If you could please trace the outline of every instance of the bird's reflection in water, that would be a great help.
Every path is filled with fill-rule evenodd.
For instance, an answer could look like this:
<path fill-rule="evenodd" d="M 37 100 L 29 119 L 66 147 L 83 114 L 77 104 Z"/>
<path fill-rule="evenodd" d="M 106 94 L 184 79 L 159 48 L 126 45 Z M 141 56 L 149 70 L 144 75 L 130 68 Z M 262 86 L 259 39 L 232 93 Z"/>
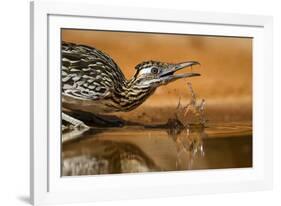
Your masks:
<path fill-rule="evenodd" d="M 105 174 L 130 173 L 160 171 L 185 170 L 193 169 L 192 165 L 196 158 L 203 158 L 204 154 L 203 139 L 206 135 L 203 125 L 193 125 L 188 128 L 180 131 L 170 130 L 150 130 L 146 134 L 146 130 L 141 129 L 132 131 L 123 130 L 110 131 L 92 134 L 91 132 L 84 134 L 85 139 L 71 142 L 67 142 L 63 144 L 63 150 L 62 175 L 65 176 L 90 175 Z"/>
<path fill-rule="evenodd" d="M 82 155 L 64 158 L 62 172 L 64 176 L 89 175 L 104 174 L 129 173 L 140 172 L 157 171 L 159 170 L 153 161 L 138 147 L 130 143 L 122 142 L 118 142 L 103 140 L 98 140 L 93 143 L 90 148 L 84 147 L 82 153 L 84 154 Z"/>

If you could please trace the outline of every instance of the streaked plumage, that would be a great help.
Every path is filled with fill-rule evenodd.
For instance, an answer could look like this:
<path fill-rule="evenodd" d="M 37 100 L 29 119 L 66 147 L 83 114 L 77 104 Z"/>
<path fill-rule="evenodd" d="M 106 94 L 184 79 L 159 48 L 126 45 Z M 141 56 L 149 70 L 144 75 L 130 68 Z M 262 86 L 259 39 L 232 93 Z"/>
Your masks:
<path fill-rule="evenodd" d="M 63 107 L 72 110 L 85 111 L 95 113 L 103 113 L 123 111 L 129 111 L 135 108 L 141 104 L 161 85 L 163 85 L 180 78 L 195 76 L 200 75 L 195 73 L 188 73 L 181 75 L 173 75 L 177 70 L 194 65 L 199 63 L 191 61 L 179 64 L 172 64 L 153 61 L 146 61 L 137 65 L 135 75 L 129 80 L 127 80 L 119 67 L 114 61 L 113 59 L 103 52 L 95 48 L 83 45 L 75 45 L 77 44 L 63 42 L 61 54 L 62 62 L 62 99 Z"/>

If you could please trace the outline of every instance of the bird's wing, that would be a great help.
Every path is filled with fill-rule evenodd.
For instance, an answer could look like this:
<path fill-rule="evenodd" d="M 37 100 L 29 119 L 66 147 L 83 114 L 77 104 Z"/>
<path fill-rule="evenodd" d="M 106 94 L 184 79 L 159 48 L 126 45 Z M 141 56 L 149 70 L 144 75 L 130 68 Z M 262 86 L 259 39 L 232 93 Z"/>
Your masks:
<path fill-rule="evenodd" d="M 111 95 L 112 91 L 116 85 L 114 84 L 120 84 L 120 82 L 125 81 L 125 77 L 116 63 L 106 54 L 92 47 L 63 42 L 62 45 L 61 55 L 62 61 L 62 93 L 65 95 L 80 99 L 84 99 L 97 100 L 105 98 Z"/>

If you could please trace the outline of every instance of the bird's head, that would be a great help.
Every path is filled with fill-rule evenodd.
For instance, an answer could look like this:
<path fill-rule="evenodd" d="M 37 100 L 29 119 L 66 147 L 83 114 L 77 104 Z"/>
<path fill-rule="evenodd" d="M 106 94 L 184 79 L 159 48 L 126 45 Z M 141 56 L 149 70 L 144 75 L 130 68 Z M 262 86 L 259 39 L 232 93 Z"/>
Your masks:
<path fill-rule="evenodd" d="M 197 76 L 201 76 L 200 75 L 199 73 L 189 72 L 178 74 L 176 74 L 176 72 L 185 68 L 191 67 L 194 65 L 200 65 L 199 62 L 193 61 L 188 61 L 176 64 L 170 63 L 166 63 L 155 61 L 146 61 L 144 62 L 139 64 L 135 67 L 137 71 L 134 77 L 134 80 L 135 84 L 142 86 L 153 88 L 155 88 L 162 85 L 165 85 L 178 79 Z"/>

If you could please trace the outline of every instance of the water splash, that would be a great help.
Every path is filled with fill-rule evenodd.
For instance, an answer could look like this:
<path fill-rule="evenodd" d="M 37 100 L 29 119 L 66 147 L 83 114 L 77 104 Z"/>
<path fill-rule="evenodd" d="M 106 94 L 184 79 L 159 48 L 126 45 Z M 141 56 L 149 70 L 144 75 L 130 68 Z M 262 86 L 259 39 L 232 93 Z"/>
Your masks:
<path fill-rule="evenodd" d="M 200 103 L 198 103 L 196 95 L 192 87 L 192 84 L 187 82 L 188 88 L 191 94 L 191 98 L 190 101 L 187 105 L 183 106 L 181 103 L 181 99 L 180 98 L 177 106 L 175 115 L 177 120 L 178 120 L 187 128 L 188 128 L 194 125 L 200 126 L 204 127 L 207 121 L 206 122 L 205 109 L 205 105 L 206 103 L 204 99 L 202 99 Z"/>
<path fill-rule="evenodd" d="M 169 120 L 168 124 L 170 125 L 169 129 L 169 133 L 176 143 L 177 155 L 176 167 L 180 170 L 191 169 L 195 159 L 196 159 L 197 155 L 204 156 L 203 138 L 207 136 L 204 131 L 206 122 L 205 107 L 206 103 L 204 99 L 199 102 L 199 104 L 191 83 L 186 84 L 191 94 L 190 102 L 186 105 L 182 105 L 180 98 L 175 113 L 175 118 Z"/>

